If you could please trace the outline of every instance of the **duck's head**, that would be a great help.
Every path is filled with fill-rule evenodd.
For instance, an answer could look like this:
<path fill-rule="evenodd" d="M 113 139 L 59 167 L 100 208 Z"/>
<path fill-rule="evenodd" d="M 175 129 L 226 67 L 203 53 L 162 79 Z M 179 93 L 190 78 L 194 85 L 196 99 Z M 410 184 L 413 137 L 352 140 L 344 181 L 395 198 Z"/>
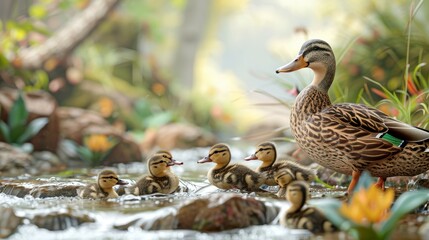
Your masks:
<path fill-rule="evenodd" d="M 313 70 L 314 74 L 314 78 L 311 84 L 327 92 L 329 88 L 332 83 L 335 73 L 336 66 L 335 57 L 332 49 L 329 44 L 322 40 L 317 39 L 313 39 L 305 42 L 302 46 L 297 56 L 294 60 L 287 64 L 277 69 L 275 73 L 287 72 L 291 72 L 307 67 Z"/>
<path fill-rule="evenodd" d="M 161 177 L 165 175 L 166 174 L 165 172 L 168 168 L 170 166 L 174 166 L 174 164 L 170 159 L 166 158 L 161 155 L 155 155 L 148 159 L 148 166 L 149 172 L 152 176 Z"/>
<path fill-rule="evenodd" d="M 287 188 L 286 194 L 286 198 L 295 209 L 301 209 L 305 203 L 306 203 L 309 196 L 309 188 L 308 184 L 304 181 L 294 181 L 288 185 Z"/>
<path fill-rule="evenodd" d="M 115 171 L 109 170 L 102 170 L 98 175 L 98 184 L 101 189 L 111 189 L 113 186 L 118 185 L 124 185 L 128 184 L 128 183 L 120 179 L 119 178 Z"/>
<path fill-rule="evenodd" d="M 245 158 L 246 161 L 253 160 L 262 160 L 260 161 L 271 163 L 275 161 L 277 156 L 276 155 L 276 148 L 274 144 L 270 142 L 265 142 L 260 144 L 259 144 L 255 153 Z"/>
<path fill-rule="evenodd" d="M 174 157 L 172 156 L 171 152 L 164 150 L 160 150 L 156 152 L 155 155 L 158 155 L 164 158 L 164 159 L 168 159 L 173 165 L 183 165 L 183 162 L 178 161 L 172 158 Z"/>
<path fill-rule="evenodd" d="M 213 162 L 217 163 L 218 164 L 225 165 L 229 164 L 229 163 L 231 159 L 231 155 L 229 147 L 225 144 L 220 143 L 213 146 L 211 148 L 208 155 L 202 159 L 198 161 L 198 163 Z"/>

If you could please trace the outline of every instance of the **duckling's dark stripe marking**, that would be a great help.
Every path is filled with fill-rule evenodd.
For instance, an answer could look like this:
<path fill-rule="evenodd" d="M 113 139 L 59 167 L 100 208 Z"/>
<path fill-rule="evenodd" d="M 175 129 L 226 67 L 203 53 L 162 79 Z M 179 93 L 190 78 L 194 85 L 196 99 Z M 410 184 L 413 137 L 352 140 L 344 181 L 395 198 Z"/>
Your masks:
<path fill-rule="evenodd" d="M 152 164 L 150 165 L 156 165 L 162 163 L 166 163 L 166 161 L 162 160 L 159 161 L 150 163 Z"/>
<path fill-rule="evenodd" d="M 109 176 L 107 177 L 100 177 L 103 179 L 115 179 L 115 180 L 119 181 L 119 178 L 117 178 L 113 176 Z"/>
<path fill-rule="evenodd" d="M 389 142 L 395 146 L 400 147 L 402 148 L 406 146 L 407 142 L 406 141 L 395 137 L 387 133 L 380 133 L 375 137 L 383 139 Z"/>
<path fill-rule="evenodd" d="M 228 151 L 225 149 L 223 150 L 217 150 L 209 154 L 209 158 L 210 157 L 215 154 L 224 152 Z"/>

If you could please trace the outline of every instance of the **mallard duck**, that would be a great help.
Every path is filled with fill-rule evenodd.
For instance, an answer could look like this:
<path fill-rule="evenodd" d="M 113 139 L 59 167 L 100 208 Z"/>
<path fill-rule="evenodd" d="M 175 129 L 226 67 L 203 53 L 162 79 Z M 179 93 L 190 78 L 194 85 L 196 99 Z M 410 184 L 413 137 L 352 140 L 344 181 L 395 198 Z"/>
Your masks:
<path fill-rule="evenodd" d="M 170 171 L 169 167 L 175 165 L 174 161 L 166 154 L 155 154 L 149 159 L 147 164 L 149 172 L 149 174 L 142 177 L 132 186 L 128 189 L 129 193 L 136 195 L 143 195 L 157 193 L 170 194 L 174 192 L 178 189 L 179 183 L 179 179 L 174 173 Z"/>
<path fill-rule="evenodd" d="M 207 176 L 210 183 L 217 187 L 221 189 L 238 189 L 248 191 L 257 191 L 264 182 L 266 177 L 254 171 L 246 166 L 238 164 L 230 164 L 231 158 L 231 153 L 229 147 L 225 144 L 220 143 L 211 147 L 208 155 L 202 159 L 197 162 L 200 163 L 213 162 L 217 164 L 209 171 Z"/>
<path fill-rule="evenodd" d="M 362 172 L 366 170 L 373 176 L 379 177 L 377 185 L 383 188 L 386 178 L 396 176 L 414 176 L 429 170 L 429 131 L 403 123 L 388 116 L 377 109 L 361 104 L 344 103 L 332 105 L 328 95 L 328 91 L 334 79 L 336 69 L 335 56 L 329 44 L 322 40 L 314 39 L 304 43 L 297 57 L 291 62 L 277 69 L 276 72 L 291 72 L 307 67 L 313 70 L 314 78 L 310 85 L 300 92 L 291 110 L 290 124 L 294 137 L 301 148 L 315 161 L 321 165 L 341 173 L 352 175 L 352 180 L 348 189 L 349 193 L 353 190 Z"/>
<path fill-rule="evenodd" d="M 273 186 L 278 185 L 275 179 L 275 174 L 282 177 L 283 188 L 291 181 L 294 180 L 298 180 L 313 181 L 315 177 L 315 172 L 311 169 L 310 169 L 292 161 L 286 160 L 277 160 L 277 152 L 276 147 L 273 143 L 269 142 L 263 142 L 257 146 L 257 149 L 255 153 L 245 158 L 246 161 L 255 160 L 261 160 L 262 164 L 255 170 L 260 173 L 266 172 L 267 178 L 265 182 L 266 185 Z M 289 176 L 290 180 L 289 182 L 285 182 L 285 175 Z"/>
<path fill-rule="evenodd" d="M 116 185 L 124 185 L 128 184 L 128 183 L 118 178 L 118 176 L 115 171 L 109 170 L 102 170 L 98 175 L 97 179 L 97 183 L 91 184 L 82 188 L 78 188 L 77 191 L 78 196 L 82 198 L 105 199 L 112 198 L 116 198 L 119 196 L 113 188 Z"/>
<path fill-rule="evenodd" d="M 286 195 L 286 199 L 290 202 L 291 206 L 280 219 L 280 224 L 285 227 L 297 229 L 306 229 L 314 233 L 332 232 L 336 230 L 336 228 L 317 208 L 305 205 L 309 197 L 309 187 L 307 182 L 303 181 L 294 181 L 288 185 Z"/>

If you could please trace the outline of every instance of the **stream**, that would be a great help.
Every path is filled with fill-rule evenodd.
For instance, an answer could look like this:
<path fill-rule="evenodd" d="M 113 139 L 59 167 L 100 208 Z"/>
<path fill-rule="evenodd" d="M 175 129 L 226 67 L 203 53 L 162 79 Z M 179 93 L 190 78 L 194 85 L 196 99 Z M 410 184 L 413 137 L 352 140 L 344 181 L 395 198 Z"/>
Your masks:
<path fill-rule="evenodd" d="M 82 199 L 78 197 L 53 197 L 39 198 L 28 195 L 21 197 L 0 193 L 0 206 L 12 207 L 16 215 L 24 218 L 23 223 L 9 239 L 187 239 L 208 240 L 223 239 L 315 239 L 314 235 L 304 230 L 288 229 L 279 225 L 277 218 L 270 224 L 218 232 L 205 233 L 191 230 L 144 230 L 140 227 L 133 225 L 125 230 L 120 230 L 117 226 L 122 226 L 135 220 L 150 222 L 158 216 L 163 215 L 176 211 L 175 207 L 191 199 L 195 199 L 209 194 L 226 192 L 209 184 L 206 175 L 208 170 L 214 166 L 210 163 L 197 165 L 196 161 L 207 154 L 209 148 L 171 151 L 176 160 L 183 161 L 184 165 L 172 167 L 172 171 L 181 178 L 180 191 L 169 195 L 156 194 L 149 196 L 143 196 L 123 195 L 116 199 L 98 200 Z M 4 181 L 23 182 L 31 189 L 38 184 L 82 186 L 87 183 L 94 183 L 100 169 L 73 169 L 55 175 L 35 176 L 24 175 L 18 177 L 2 179 Z M 52 213 L 66 213 L 71 212 L 89 217 L 93 220 L 64 230 L 51 231 L 37 226 L 28 220 L 35 216 Z M 142 163 L 120 164 L 114 168 L 118 173 L 120 178 L 132 184 L 142 175 L 146 173 L 146 164 Z M 285 200 L 273 198 L 252 193 L 243 193 L 233 190 L 226 191 L 252 197 L 256 197 L 260 200 L 284 210 L 290 205 Z M 244 162 L 240 160 L 250 152 L 235 149 L 231 149 L 233 158 L 232 162 L 239 162 L 252 168 L 256 168 L 260 163 L 259 161 Z M 320 236 L 316 239 L 348 239 L 343 232 L 329 237 Z M 330 197 L 341 197 L 344 193 L 345 187 L 338 191 L 330 192 Z M 326 192 L 313 190 L 312 195 L 318 197 L 326 197 Z"/>

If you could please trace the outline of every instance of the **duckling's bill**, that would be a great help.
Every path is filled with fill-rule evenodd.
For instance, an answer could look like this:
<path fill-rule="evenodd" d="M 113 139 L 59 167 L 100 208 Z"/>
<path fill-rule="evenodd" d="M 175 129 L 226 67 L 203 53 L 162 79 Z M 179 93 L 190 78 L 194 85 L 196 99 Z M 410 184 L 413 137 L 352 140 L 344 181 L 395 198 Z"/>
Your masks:
<path fill-rule="evenodd" d="M 303 55 L 301 54 L 297 56 L 296 59 L 285 65 L 276 69 L 276 73 L 285 72 L 290 72 L 295 71 L 299 69 L 304 68 L 309 66 L 309 63 L 305 61 Z"/>
<path fill-rule="evenodd" d="M 119 181 L 115 184 L 118 185 L 128 185 L 128 182 L 125 181 L 121 179 L 116 179 Z"/>
<path fill-rule="evenodd" d="M 211 157 L 205 157 L 197 161 L 197 163 L 202 163 L 211 162 L 213 161 L 209 158 Z"/>
<path fill-rule="evenodd" d="M 253 160 L 258 160 L 258 157 L 254 154 L 253 154 L 249 155 L 249 156 L 244 158 L 244 160 L 248 161 Z"/>

